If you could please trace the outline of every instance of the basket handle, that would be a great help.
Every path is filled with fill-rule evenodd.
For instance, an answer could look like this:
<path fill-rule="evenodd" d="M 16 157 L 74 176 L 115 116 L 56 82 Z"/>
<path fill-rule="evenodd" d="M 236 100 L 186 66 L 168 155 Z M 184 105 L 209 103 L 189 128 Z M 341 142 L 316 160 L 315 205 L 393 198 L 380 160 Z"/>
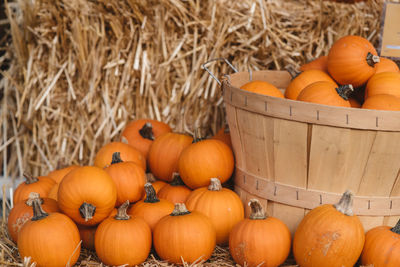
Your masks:
<path fill-rule="evenodd" d="M 223 58 L 215 58 L 208 61 L 203 64 L 202 65 L 202 69 L 206 70 L 213 79 L 217 81 L 217 82 L 221 87 L 221 81 L 208 69 L 206 65 L 207 65 L 213 62 L 218 61 L 224 61 L 234 72 L 238 72 L 238 71 L 227 59 Z"/>

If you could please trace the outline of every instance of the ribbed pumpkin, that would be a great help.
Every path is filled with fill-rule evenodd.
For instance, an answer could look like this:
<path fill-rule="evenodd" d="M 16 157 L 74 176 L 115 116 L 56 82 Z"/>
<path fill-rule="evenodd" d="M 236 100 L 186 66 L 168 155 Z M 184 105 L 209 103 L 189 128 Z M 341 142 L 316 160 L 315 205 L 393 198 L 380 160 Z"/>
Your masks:
<path fill-rule="evenodd" d="M 328 73 L 327 60 L 328 62 L 328 56 L 321 56 L 309 62 L 305 64 L 304 64 L 300 67 L 300 71 L 313 70 L 320 70 L 326 73 Z"/>
<path fill-rule="evenodd" d="M 32 192 L 36 192 L 37 193 L 42 197 L 47 197 L 49 193 L 49 192 L 55 183 L 56 182 L 52 179 L 46 176 L 33 177 L 30 174 L 24 173 L 24 177 L 27 181 L 20 183 L 14 192 L 13 197 L 13 203 L 14 205 L 19 202 L 23 201 L 29 198 L 29 194 Z"/>
<path fill-rule="evenodd" d="M 78 165 L 70 165 L 70 166 L 63 168 L 54 170 L 48 173 L 47 176 L 48 177 L 52 178 L 56 183 L 60 183 L 61 181 L 64 177 L 67 174 L 71 171 L 79 167 Z"/>
<path fill-rule="evenodd" d="M 380 62 L 376 64 L 376 72 L 374 73 L 389 72 L 399 72 L 399 68 L 397 64 L 393 61 L 387 58 L 381 57 L 380 58 Z"/>
<path fill-rule="evenodd" d="M 149 119 L 139 119 L 129 123 L 123 131 L 121 135 L 121 140 L 125 141 L 134 147 L 139 151 L 147 158 L 148 153 L 150 146 L 155 139 L 161 135 L 168 132 L 172 131 L 169 125 L 163 122 L 155 120 Z"/>
<path fill-rule="evenodd" d="M 158 198 L 165 199 L 175 204 L 176 203 L 185 203 L 189 195 L 192 191 L 182 182 L 181 178 L 178 173 L 174 173 L 172 182 L 162 187 L 157 194 Z"/>
<path fill-rule="evenodd" d="M 242 266 L 247 266 L 251 267 L 255 266 L 270 267 L 277 267 L 285 261 L 289 254 L 291 246 L 291 236 L 288 227 L 279 219 L 272 217 L 267 217 L 261 205 L 257 199 L 251 199 L 249 203 L 251 210 L 250 217 L 243 220 L 236 224 L 232 230 L 229 237 L 229 247 L 230 253 L 235 261 Z"/>
<path fill-rule="evenodd" d="M 202 213 L 211 219 L 212 222 L 216 231 L 216 242 L 220 245 L 224 245 L 228 243 L 229 239 L 229 234 L 234 225 L 244 218 L 244 210 L 242 202 L 236 193 L 229 189 L 222 187 L 220 181 L 216 178 L 211 178 L 209 187 L 198 188 L 191 193 L 186 201 L 186 205 L 189 211 L 197 211 Z"/>
<path fill-rule="evenodd" d="M 330 82 L 331 83 L 337 87 L 337 85 L 333 79 L 326 73 L 320 70 L 307 70 L 301 73 L 292 80 L 288 86 L 285 91 L 285 97 L 289 99 L 296 100 L 301 91 L 309 85 L 315 82 L 320 81 Z"/>
<path fill-rule="evenodd" d="M 371 96 L 379 94 L 386 94 L 393 95 L 397 97 L 400 97 L 400 73 L 398 72 L 382 72 L 372 76 L 369 80 L 366 86 L 365 93 L 365 97 L 366 99 Z"/>
<path fill-rule="evenodd" d="M 373 45 L 365 38 L 358 36 L 347 35 L 337 40 L 331 47 L 328 54 L 328 72 L 340 85 L 350 84 L 356 88 L 366 83 L 371 76 L 376 72 L 376 65 L 379 61 L 379 58 Z"/>
<path fill-rule="evenodd" d="M 232 144 L 229 127 L 228 125 L 225 125 L 217 131 L 217 133 L 211 138 L 219 140 L 223 142 L 228 145 L 231 149 L 233 149 Z"/>
<path fill-rule="evenodd" d="M 95 166 L 84 166 L 72 171 L 66 175 L 60 184 L 58 192 L 58 204 L 60 209 L 67 215 L 77 223 L 83 225 L 95 225 L 99 223 L 103 220 L 110 214 L 114 207 L 117 199 L 117 191 L 115 183 L 107 172 Z"/>
<path fill-rule="evenodd" d="M 214 139 L 208 139 L 202 140 L 197 132 L 193 143 L 183 150 L 179 159 L 178 168 L 180 174 L 183 181 L 189 188 L 193 189 L 208 186 L 210 177 L 216 177 L 223 183 L 227 181 L 232 175 L 234 167 L 234 158 L 232 150 L 222 141 Z"/>
<path fill-rule="evenodd" d="M 164 217 L 156 224 L 153 233 L 153 244 L 156 251 L 160 258 L 176 264 L 182 264 L 182 261 L 186 262 L 190 264 L 196 261 L 200 261 L 209 259 L 216 245 L 216 235 L 215 230 L 209 218 L 202 214 L 196 211 L 190 212 L 186 209 L 185 204 L 181 203 L 177 203 L 174 210 L 171 214 Z"/>
<path fill-rule="evenodd" d="M 129 210 L 128 213 L 129 215 L 136 216 L 143 218 L 150 227 L 153 230 L 157 222 L 163 217 L 170 214 L 174 209 L 174 204 L 166 199 L 161 199 L 157 198 L 156 192 L 151 183 L 146 183 L 144 187 L 146 192 L 146 199 L 135 203 Z"/>
<path fill-rule="evenodd" d="M 368 266 L 381 267 L 396 267 L 400 266 L 400 222 L 399 220 L 395 227 L 392 228 L 388 226 L 378 226 L 371 229 L 366 233 L 364 247 L 361 256 L 361 261 L 362 265 Z"/>
<path fill-rule="evenodd" d="M 329 204 L 325 204 L 315 208 L 308 213 L 301 221 L 296 230 L 293 241 L 293 253 L 296 261 L 301 267 L 320 266 L 354 266 L 358 259 L 362 251 L 365 238 L 364 229 L 362 224 L 357 216 L 353 215 L 352 208 L 353 197 L 351 192 L 346 191 L 338 203 L 334 205 Z"/>
<path fill-rule="evenodd" d="M 136 149 L 131 145 L 120 142 L 111 142 L 102 147 L 97 153 L 95 157 L 94 165 L 100 168 L 106 167 L 110 165 L 112 160 L 112 155 L 116 152 L 120 152 L 120 156 L 123 161 L 130 161 L 134 162 L 139 165 L 146 171 L 146 159 L 144 155 L 140 151 Z"/>
<path fill-rule="evenodd" d="M 67 216 L 58 212 L 48 213 L 44 212 L 41 206 L 39 198 L 32 201 L 33 213 L 33 218 L 25 223 L 18 235 L 18 240 L 17 244 L 19 253 L 22 259 L 26 257 L 31 257 L 31 262 L 36 262 L 38 267 L 45 267 L 50 266 L 55 267 L 74 266 L 78 259 L 81 250 L 80 237 L 78 229 L 74 222 Z"/>
<path fill-rule="evenodd" d="M 111 218 L 108 218 L 98 225 L 95 235 L 95 247 L 96 253 L 102 262 L 111 266 L 118 266 L 123 265 L 134 266 L 144 262 L 149 255 L 152 243 L 152 238 L 151 229 L 143 219 L 138 217 L 130 217 L 126 212 L 129 205 L 128 201 L 119 207 L 117 215 Z M 167 244 L 169 242 L 165 240 Z"/>
<path fill-rule="evenodd" d="M 247 83 L 239 88 L 241 89 L 256 93 L 275 97 L 284 98 L 283 94 L 278 88 L 271 84 L 265 81 L 262 81 L 256 80 Z"/>
<path fill-rule="evenodd" d="M 32 218 L 33 216 L 32 201 L 38 198 L 40 202 L 44 211 L 49 213 L 56 212 L 60 212 L 56 201 L 52 199 L 48 198 L 40 198 L 39 193 L 31 192 L 28 199 L 25 201 L 18 202 L 11 210 L 9 214 L 7 223 L 8 231 L 12 240 L 15 242 L 17 242 L 18 233 L 24 224 Z"/>
<path fill-rule="evenodd" d="M 117 200 L 115 205 L 119 206 L 127 200 L 132 203 L 140 200 L 143 194 L 143 187 L 146 182 L 146 175 L 144 169 L 139 165 L 133 162 L 125 161 L 124 163 L 121 159 L 119 152 L 115 152 L 112 157 L 111 165 L 104 169 L 111 177 L 116 185 L 117 191 Z"/>
<path fill-rule="evenodd" d="M 374 95 L 367 98 L 364 102 L 362 106 L 363 109 L 388 110 L 397 111 L 400 111 L 400 98 L 396 97 L 396 96 L 384 94 L 379 94 L 381 95 Z"/>
<path fill-rule="evenodd" d="M 320 81 L 321 82 L 316 82 L 309 85 L 301 91 L 301 92 L 296 100 L 302 101 L 333 106 L 351 107 L 350 103 L 348 100 L 349 96 L 353 90 L 353 86 L 349 85 L 337 87 L 330 82 L 326 82 Z"/>
<path fill-rule="evenodd" d="M 80 237 L 82 241 L 82 247 L 83 247 L 90 250 L 95 250 L 94 240 L 95 236 L 95 231 L 96 233 L 97 226 L 89 226 L 77 225 L 79 231 Z"/>
<path fill-rule="evenodd" d="M 178 171 L 178 160 L 182 150 L 191 144 L 194 139 L 190 136 L 183 134 L 168 132 L 157 137 L 151 145 L 149 150 L 147 159 L 148 161 L 148 166 L 150 170 L 156 178 L 167 182 L 171 182 L 173 173 Z"/>

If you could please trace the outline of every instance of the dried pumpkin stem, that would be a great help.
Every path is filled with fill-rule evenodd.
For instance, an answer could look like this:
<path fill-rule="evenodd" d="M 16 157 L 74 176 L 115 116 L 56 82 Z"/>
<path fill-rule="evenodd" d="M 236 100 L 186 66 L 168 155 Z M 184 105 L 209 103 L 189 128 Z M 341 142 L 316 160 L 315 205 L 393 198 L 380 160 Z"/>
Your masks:
<path fill-rule="evenodd" d="M 24 172 L 23 175 L 26 180 L 25 183 L 27 184 L 31 184 L 37 182 L 38 182 L 38 178 L 37 177 L 33 177 L 31 174 Z"/>
<path fill-rule="evenodd" d="M 379 56 L 375 55 L 374 55 L 371 53 L 369 51 L 366 57 L 367 64 L 372 67 L 374 67 L 375 64 L 380 62 L 380 60 Z"/>
<path fill-rule="evenodd" d="M 40 198 L 40 194 L 35 192 L 31 192 L 29 195 L 29 197 L 26 201 L 25 203 L 29 206 L 32 206 L 33 205 L 33 201 L 38 200 L 40 201 L 40 204 L 43 204 L 43 200 L 44 199 Z"/>
<path fill-rule="evenodd" d="M 175 207 L 173 211 L 170 215 L 171 216 L 179 216 L 183 215 L 190 214 L 190 213 L 187 209 L 184 203 L 175 203 Z"/>
<path fill-rule="evenodd" d="M 395 233 L 398 234 L 400 234 L 400 220 L 399 220 L 396 225 L 392 228 L 390 230 Z"/>
<path fill-rule="evenodd" d="M 348 216 L 353 216 L 352 205 L 353 207 L 353 194 L 351 191 L 347 190 L 344 192 L 341 198 L 337 204 L 334 204 L 334 207 L 340 212 Z"/>
<path fill-rule="evenodd" d="M 131 217 L 127 214 L 127 210 L 129 206 L 129 200 L 127 200 L 119 207 L 117 211 L 117 215 L 113 217 L 117 220 L 129 220 L 130 218 Z"/>
<path fill-rule="evenodd" d="M 139 130 L 139 132 L 142 137 L 150 140 L 154 140 L 155 138 L 154 136 L 152 124 L 150 122 L 146 122 L 143 127 Z"/>
<path fill-rule="evenodd" d="M 200 128 L 196 128 L 194 132 L 193 139 L 192 143 L 196 143 L 203 140 L 202 133 L 201 135 L 201 130 Z"/>
<path fill-rule="evenodd" d="M 175 172 L 171 175 L 173 176 L 172 180 L 170 184 L 172 186 L 180 186 L 184 185 L 184 184 L 179 174 L 180 173 Z"/>
<path fill-rule="evenodd" d="M 297 71 L 292 67 L 294 66 L 289 65 L 285 67 L 285 69 L 291 76 L 292 80 L 294 80 L 297 76 L 301 74 L 302 73 Z"/>
<path fill-rule="evenodd" d="M 208 188 L 208 190 L 213 191 L 219 191 L 223 188 L 222 187 L 220 180 L 217 178 L 211 178 L 210 180 L 210 184 Z"/>
<path fill-rule="evenodd" d="M 251 208 L 251 213 L 249 217 L 250 219 L 255 220 L 263 220 L 267 218 L 266 214 L 258 199 L 250 199 L 250 200 L 248 204 Z"/>
<path fill-rule="evenodd" d="M 123 162 L 120 155 L 120 152 L 114 152 L 112 155 L 112 160 L 111 165 L 114 164 L 121 163 Z"/>
<path fill-rule="evenodd" d="M 345 100 L 348 100 L 350 96 L 353 92 L 354 90 L 353 86 L 350 84 L 346 85 L 343 85 L 336 88 L 337 93 Z"/>
<path fill-rule="evenodd" d="M 48 216 L 49 214 L 44 211 L 41 205 L 41 201 L 40 198 L 34 198 L 31 204 L 33 208 L 33 216 L 31 220 L 33 221 L 37 221 L 42 219 Z"/>
<path fill-rule="evenodd" d="M 155 203 L 160 202 L 160 201 L 157 196 L 154 188 L 151 183 L 146 183 L 144 186 L 144 187 L 146 194 L 146 199 L 143 201 L 146 203 Z"/>
<path fill-rule="evenodd" d="M 80 206 L 79 210 L 81 217 L 85 219 L 86 222 L 93 218 L 94 214 L 95 214 L 96 208 L 94 205 L 85 202 Z"/>
<path fill-rule="evenodd" d="M 153 183 L 157 180 L 156 179 L 153 174 L 149 172 L 150 173 L 146 173 L 146 181 L 149 183 Z"/>

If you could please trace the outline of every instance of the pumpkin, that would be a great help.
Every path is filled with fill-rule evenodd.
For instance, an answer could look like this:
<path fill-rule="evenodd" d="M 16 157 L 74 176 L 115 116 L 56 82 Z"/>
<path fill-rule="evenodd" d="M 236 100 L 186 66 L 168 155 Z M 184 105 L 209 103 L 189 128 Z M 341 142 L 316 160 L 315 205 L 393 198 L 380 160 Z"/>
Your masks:
<path fill-rule="evenodd" d="M 352 97 L 351 97 L 348 99 L 351 107 L 354 108 L 361 108 L 361 105 L 356 98 Z"/>
<path fill-rule="evenodd" d="M 400 111 L 400 98 L 396 97 L 392 95 L 382 94 L 379 95 L 374 95 L 367 98 L 364 102 L 362 106 L 363 109 L 388 110 L 397 111 Z"/>
<path fill-rule="evenodd" d="M 112 159 L 112 155 L 116 152 L 120 152 L 120 156 L 123 161 L 131 161 L 141 166 L 146 171 L 146 159 L 143 154 L 136 149 L 132 146 L 121 142 L 111 142 L 102 147 L 97 153 L 94 161 L 94 165 L 100 168 L 108 167 L 111 163 Z"/>
<path fill-rule="evenodd" d="M 152 184 L 153 187 L 157 195 L 161 188 L 168 184 L 165 182 L 160 180 L 156 180 L 156 179 L 152 173 L 146 173 L 147 182 Z M 145 190 L 142 198 L 143 201 L 146 197 L 146 193 Z"/>
<path fill-rule="evenodd" d="M 77 223 L 83 225 L 95 225 L 99 223 L 103 220 L 110 214 L 114 207 L 117 199 L 117 191 L 115 183 L 107 172 L 95 166 L 84 166 L 72 171 L 66 175 L 60 184 L 58 192 L 58 204 L 61 211 L 67 215 Z"/>
<path fill-rule="evenodd" d="M 57 212 L 59 211 L 57 203 L 55 200 L 48 198 L 40 198 L 39 193 L 31 192 L 28 199 L 25 201 L 18 202 L 10 211 L 7 223 L 8 231 L 12 240 L 15 242 L 17 242 L 18 233 L 24 224 L 28 221 L 33 217 L 32 201 L 38 198 L 40 202 L 44 211 L 49 213 L 53 212 Z"/>
<path fill-rule="evenodd" d="M 156 225 L 153 232 L 153 244 L 156 252 L 160 258 L 169 262 L 182 265 L 183 261 L 190 264 L 196 261 L 206 260 L 210 258 L 216 244 L 216 235 L 215 230 L 210 219 L 197 211 L 189 212 L 184 203 L 177 203 L 174 210 L 171 214 L 161 218 L 159 222 Z"/>
<path fill-rule="evenodd" d="M 349 84 L 356 88 L 366 83 L 371 76 L 376 72 L 376 65 L 379 61 L 379 58 L 373 45 L 365 38 L 358 36 L 347 35 L 337 40 L 331 47 L 328 54 L 328 71 L 332 78 L 342 85 Z"/>
<path fill-rule="evenodd" d="M 392 228 L 388 226 L 378 226 L 371 229 L 366 233 L 365 238 L 365 242 L 363 250 L 361 256 L 361 261 L 362 265 L 368 266 L 383 267 L 396 267 L 400 266 L 400 219 L 396 225 Z"/>
<path fill-rule="evenodd" d="M 166 199 L 161 199 L 157 198 L 156 192 L 151 183 L 146 183 L 144 187 L 146 192 L 146 196 L 145 200 L 142 200 L 136 203 L 129 209 L 128 214 L 134 216 L 143 218 L 150 227 L 153 230 L 157 222 L 163 217 L 171 213 L 174 209 L 174 204 Z"/>
<path fill-rule="evenodd" d="M 13 196 L 13 203 L 14 205 L 19 202 L 23 201 L 29 198 L 29 194 L 32 192 L 37 192 L 40 196 L 44 197 L 48 197 L 49 192 L 55 183 L 55 181 L 49 177 L 45 176 L 34 177 L 27 173 L 24 173 L 25 182 L 20 183 L 16 189 L 15 190 Z"/>
<path fill-rule="evenodd" d="M 161 188 L 157 195 L 160 199 L 165 199 L 175 204 L 176 203 L 185 203 L 187 198 L 192 191 L 182 182 L 181 178 L 178 173 L 174 173 L 173 176 L 173 181 L 169 184 L 168 184 Z"/>
<path fill-rule="evenodd" d="M 296 100 L 301 91 L 309 85 L 315 82 L 320 81 L 330 82 L 331 83 L 337 87 L 337 85 L 333 79 L 326 73 L 320 70 L 307 70 L 303 72 L 302 72 L 291 81 L 285 91 L 285 97 L 289 99 Z"/>
<path fill-rule="evenodd" d="M 229 237 L 229 247 L 230 253 L 235 261 L 242 266 L 253 266 L 274 267 L 279 266 L 285 261 L 289 254 L 291 247 L 291 236 L 288 227 L 279 219 L 272 217 L 267 217 L 261 205 L 257 199 L 252 199 L 248 202 L 251 209 L 250 217 L 242 220 L 233 227 Z"/>
<path fill-rule="evenodd" d="M 398 72 L 400 71 L 398 66 L 395 62 L 390 59 L 382 57 L 380 57 L 380 62 L 376 64 L 376 72 L 374 73 L 389 72 Z"/>
<path fill-rule="evenodd" d="M 349 100 L 348 102 L 349 95 L 353 92 L 353 87 L 350 85 L 336 87 L 333 83 L 329 82 L 319 81 L 321 82 L 316 82 L 309 85 L 301 91 L 301 92 L 296 100 L 302 101 L 333 106 L 351 107 Z"/>
<path fill-rule="evenodd" d="M 40 198 L 37 198 L 32 201 L 33 212 L 33 216 L 31 220 L 27 221 L 21 229 L 18 235 L 18 240 L 17 244 L 19 253 L 22 259 L 26 257 L 31 257 L 31 262 L 36 262 L 38 267 L 45 266 L 59 267 L 66 266 L 74 266 L 78 259 L 81 250 L 80 237 L 78 229 L 74 222 L 67 216 L 58 212 L 48 213 L 44 212 L 42 208 Z"/>
<path fill-rule="evenodd" d="M 300 67 L 300 71 L 305 72 L 303 71 L 312 70 L 318 70 L 328 73 L 327 60 L 328 62 L 328 56 L 321 56 L 311 61 L 305 64 L 304 64 Z"/>
<path fill-rule="evenodd" d="M 123 162 L 120 157 L 120 152 L 115 152 L 112 157 L 112 161 L 110 166 L 104 169 L 111 177 L 116 185 L 117 191 L 117 200 L 115 204 L 116 206 L 120 206 L 122 204 L 127 200 L 132 203 L 140 200 L 143 194 L 143 187 L 146 181 L 146 175 L 144 169 L 139 165 L 133 162 Z"/>
<path fill-rule="evenodd" d="M 240 89 L 256 93 L 275 97 L 284 98 L 283 94 L 278 88 L 271 84 L 265 81 L 262 81 L 256 80 L 247 83 L 240 87 Z"/>
<path fill-rule="evenodd" d="M 83 247 L 90 250 L 95 250 L 94 240 L 95 236 L 95 231 L 96 233 L 97 226 L 89 226 L 77 225 L 79 231 L 80 237 L 82 241 L 82 247 Z"/>
<path fill-rule="evenodd" d="M 102 262 L 107 265 L 114 266 L 128 265 L 133 266 L 137 265 L 145 261 L 149 255 L 152 243 L 152 236 L 150 228 L 142 218 L 138 217 L 130 217 L 126 212 L 129 205 L 129 201 L 127 201 L 119 207 L 117 215 L 111 218 L 108 218 L 98 225 L 95 235 L 95 247 L 96 253 Z"/>
<path fill-rule="evenodd" d="M 173 173 L 178 171 L 178 160 L 182 150 L 191 144 L 193 140 L 193 138 L 184 134 L 168 132 L 156 138 L 150 147 L 147 158 L 148 162 L 148 166 L 150 170 L 156 178 L 167 182 L 171 182 Z"/>
<path fill-rule="evenodd" d="M 297 263 L 302 267 L 317 266 L 354 266 L 358 259 L 362 251 L 365 238 L 364 229 L 362 224 L 357 216 L 353 215 L 352 208 L 353 196 L 350 191 L 346 191 L 342 196 L 339 202 L 335 205 L 325 204 L 312 209 L 301 221 L 296 230 L 293 241 L 293 254 Z"/>
<path fill-rule="evenodd" d="M 224 184 L 232 175 L 234 167 L 234 158 L 232 150 L 222 141 L 214 139 L 208 139 L 202 140 L 199 134 L 195 132 L 195 137 L 193 143 L 184 149 L 182 152 L 178 162 L 178 169 L 183 181 L 189 188 L 193 189 L 208 186 L 211 177 L 216 177 Z"/>
<path fill-rule="evenodd" d="M 244 210 L 242 202 L 236 193 L 229 189 L 222 187 L 220 181 L 216 178 L 211 178 L 209 187 L 204 187 L 196 189 L 190 194 L 185 203 L 189 211 L 197 211 L 202 213 L 211 219 L 212 222 L 216 231 L 216 242 L 220 245 L 224 245 L 228 243 L 229 239 L 229 234 L 234 225 L 244 218 Z"/>
<path fill-rule="evenodd" d="M 63 168 L 54 170 L 47 174 L 47 177 L 49 177 L 53 179 L 56 183 L 60 183 L 61 181 L 64 177 L 67 174 L 71 171 L 79 167 L 78 165 L 73 165 Z"/>
<path fill-rule="evenodd" d="M 228 145 L 231 149 L 233 149 L 232 144 L 229 127 L 228 125 L 225 125 L 217 131 L 217 133 L 211 138 L 219 140 L 223 142 Z"/>
<path fill-rule="evenodd" d="M 150 146 L 155 139 L 161 135 L 168 132 L 172 131 L 169 125 L 163 122 L 155 120 L 149 119 L 139 119 L 129 123 L 126 127 L 122 132 L 121 136 L 121 140 L 131 145 L 143 154 L 146 159 L 148 154 Z"/>
<path fill-rule="evenodd" d="M 58 199 L 57 194 L 58 196 L 58 193 L 59 183 L 55 183 L 57 184 L 54 184 L 52 188 L 50 190 L 47 197 L 57 201 Z"/>
<path fill-rule="evenodd" d="M 371 96 L 379 94 L 386 94 L 393 95 L 397 97 L 400 97 L 400 73 L 398 72 L 383 72 L 374 75 L 370 78 L 366 86 L 365 93 L 365 97 L 366 99 Z"/>

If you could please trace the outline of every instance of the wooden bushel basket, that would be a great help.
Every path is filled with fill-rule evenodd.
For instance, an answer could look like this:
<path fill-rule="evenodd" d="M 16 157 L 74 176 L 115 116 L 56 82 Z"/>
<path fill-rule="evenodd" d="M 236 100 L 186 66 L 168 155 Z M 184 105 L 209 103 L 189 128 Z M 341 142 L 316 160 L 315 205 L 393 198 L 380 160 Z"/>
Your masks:
<path fill-rule="evenodd" d="M 266 81 L 283 90 L 287 87 L 292 78 L 287 71 L 256 71 L 251 73 L 241 72 L 226 76 L 222 82 L 223 95 L 236 163 L 235 176 L 235 188 L 249 213 L 248 201 L 252 198 L 259 198 L 269 214 L 284 221 L 293 233 L 301 220 L 309 210 L 322 204 L 332 204 L 337 202 L 344 191 L 349 188 L 354 194 L 353 214 L 358 215 L 366 230 L 379 225 L 394 225 L 400 217 L 400 119 L 400 112 L 370 110 L 336 107 L 265 96 L 239 89 L 243 85 L 252 79 Z"/>

